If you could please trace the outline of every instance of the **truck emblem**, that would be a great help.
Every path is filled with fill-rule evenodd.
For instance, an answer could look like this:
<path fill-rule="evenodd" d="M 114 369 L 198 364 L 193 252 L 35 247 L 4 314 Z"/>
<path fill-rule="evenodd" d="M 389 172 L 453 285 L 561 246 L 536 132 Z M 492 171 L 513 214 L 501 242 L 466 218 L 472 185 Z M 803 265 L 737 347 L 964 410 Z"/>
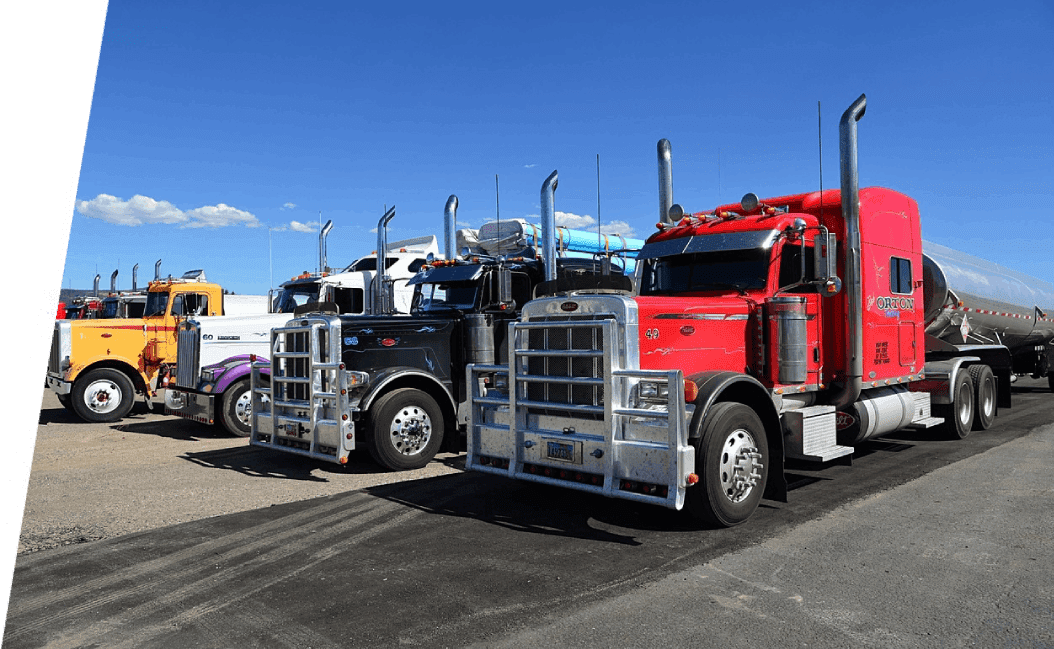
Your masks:
<path fill-rule="evenodd" d="M 689 336 L 695 334 L 695 328 L 690 325 L 685 325 L 680 328 L 680 332 L 682 335 Z"/>
<path fill-rule="evenodd" d="M 579 305 L 575 302 L 568 301 L 561 304 L 560 307 L 562 311 L 569 312 L 576 311 Z"/>
<path fill-rule="evenodd" d="M 851 415 L 845 412 L 840 411 L 835 413 L 836 430 L 845 430 L 856 424 L 856 419 Z"/>
<path fill-rule="evenodd" d="M 345 336 L 344 341 L 345 345 L 352 346 L 357 346 L 359 342 L 356 336 L 346 337 Z"/>
<path fill-rule="evenodd" d="M 379 341 L 382 346 L 389 347 L 393 346 L 398 344 L 398 339 L 386 338 Z"/>

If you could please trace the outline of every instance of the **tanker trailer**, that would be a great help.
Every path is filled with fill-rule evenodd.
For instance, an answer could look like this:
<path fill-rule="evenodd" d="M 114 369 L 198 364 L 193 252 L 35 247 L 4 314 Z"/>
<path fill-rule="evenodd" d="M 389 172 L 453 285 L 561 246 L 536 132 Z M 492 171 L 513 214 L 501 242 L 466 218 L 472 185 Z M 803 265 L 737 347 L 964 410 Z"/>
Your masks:
<path fill-rule="evenodd" d="M 1054 285 L 985 260 L 939 245 L 923 241 L 924 294 L 927 338 L 937 339 L 929 344 L 937 351 L 951 345 L 961 352 L 975 346 L 1004 345 L 1012 355 L 1012 375 L 1031 375 L 1034 379 L 1046 376 L 1054 390 L 1054 375 L 1051 371 L 1050 359 L 1054 349 Z"/>

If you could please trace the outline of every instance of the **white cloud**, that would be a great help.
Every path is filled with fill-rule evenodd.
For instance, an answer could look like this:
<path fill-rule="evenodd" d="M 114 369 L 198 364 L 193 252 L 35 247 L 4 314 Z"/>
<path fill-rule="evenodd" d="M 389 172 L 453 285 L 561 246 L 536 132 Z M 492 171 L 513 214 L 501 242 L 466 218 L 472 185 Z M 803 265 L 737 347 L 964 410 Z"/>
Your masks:
<path fill-rule="evenodd" d="M 570 213 L 555 211 L 555 219 L 556 225 L 572 229 L 587 229 L 596 224 L 596 220 L 592 217 L 588 215 L 578 215 Z"/>
<path fill-rule="evenodd" d="M 279 209 L 284 210 L 291 210 L 296 208 L 297 206 L 296 204 L 291 202 L 287 202 Z"/>
<path fill-rule="evenodd" d="M 209 227 L 213 228 L 234 225 L 244 225 L 248 227 L 257 227 L 261 225 L 258 219 L 251 213 L 221 203 L 215 206 L 204 206 L 184 213 L 190 220 L 182 227 Z"/>
<path fill-rule="evenodd" d="M 77 211 L 88 218 L 94 218 L 118 225 L 136 226 L 147 224 L 176 224 L 184 228 L 213 227 L 223 227 L 231 225 L 259 226 L 260 222 L 253 214 L 221 203 L 215 206 L 205 206 L 184 212 L 167 201 L 158 201 L 147 196 L 137 195 L 126 201 L 108 194 L 100 194 L 90 201 L 77 201 L 76 206 Z"/>
<path fill-rule="evenodd" d="M 618 220 L 605 223 L 602 224 L 600 228 L 601 233 L 606 234 L 620 234 L 625 237 L 630 238 L 636 238 L 636 233 L 634 228 L 625 221 L 616 221 Z"/>
<path fill-rule="evenodd" d="M 297 232 L 313 233 L 318 231 L 318 225 L 314 223 L 302 223 L 294 220 L 290 222 L 288 229 Z"/>
<path fill-rule="evenodd" d="M 76 210 L 87 217 L 100 219 L 113 224 L 133 226 L 158 223 L 167 224 L 177 223 L 184 224 L 188 220 L 183 212 L 167 201 L 158 201 L 142 195 L 135 195 L 128 202 L 111 195 L 101 194 L 89 201 L 77 201 Z"/>
<path fill-rule="evenodd" d="M 525 167 L 523 168 L 531 169 L 529 168 L 533 168 L 537 166 L 536 164 L 528 164 L 523 166 Z"/>

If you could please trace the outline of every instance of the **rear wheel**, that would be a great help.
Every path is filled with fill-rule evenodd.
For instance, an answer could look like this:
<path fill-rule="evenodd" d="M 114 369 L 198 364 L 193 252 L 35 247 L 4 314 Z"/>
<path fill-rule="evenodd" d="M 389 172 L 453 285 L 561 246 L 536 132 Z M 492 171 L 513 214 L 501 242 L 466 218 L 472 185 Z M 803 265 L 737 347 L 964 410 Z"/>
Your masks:
<path fill-rule="evenodd" d="M 695 471 L 701 482 L 687 491 L 686 507 L 692 515 L 709 523 L 730 527 L 746 521 L 758 507 L 766 486 L 769 460 L 766 432 L 758 415 L 746 405 L 728 402 L 715 404 L 709 412 L 700 437 L 692 441 L 696 451 Z"/>
<path fill-rule="evenodd" d="M 384 395 L 371 408 L 371 436 L 369 446 L 370 454 L 377 463 L 390 470 L 398 471 L 422 468 L 433 459 L 442 443 L 444 432 L 444 422 L 441 409 L 432 397 L 419 390 L 404 387 Z"/>
<path fill-rule="evenodd" d="M 945 405 L 935 405 L 932 409 L 935 415 L 946 419 L 941 429 L 948 438 L 955 439 L 966 438 L 970 433 L 973 422 L 975 405 L 973 384 L 969 372 L 960 368 L 952 385 L 950 391 L 953 403 Z"/>
<path fill-rule="evenodd" d="M 95 423 L 108 423 L 117 421 L 125 417 L 133 408 L 134 392 L 132 383 L 124 373 L 111 368 L 99 368 L 87 372 L 75 381 L 70 397 L 73 411 L 83 420 Z"/>
<path fill-rule="evenodd" d="M 969 367 L 969 373 L 974 389 L 975 412 L 972 426 L 972 430 L 987 430 L 994 422 L 997 412 L 997 388 L 995 376 L 990 367 L 986 365 L 974 365 Z"/>

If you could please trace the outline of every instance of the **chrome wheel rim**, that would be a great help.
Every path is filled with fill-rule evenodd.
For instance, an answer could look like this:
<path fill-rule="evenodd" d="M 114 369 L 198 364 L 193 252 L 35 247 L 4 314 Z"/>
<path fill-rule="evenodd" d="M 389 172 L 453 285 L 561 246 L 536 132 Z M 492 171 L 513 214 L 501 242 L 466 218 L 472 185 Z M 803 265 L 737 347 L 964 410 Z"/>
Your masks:
<path fill-rule="evenodd" d="M 416 455 L 422 452 L 430 440 L 432 432 L 432 423 L 430 417 L 424 409 L 415 405 L 409 405 L 400 409 L 393 418 L 389 431 L 392 444 L 396 451 L 402 455 L 409 456 Z"/>
<path fill-rule="evenodd" d="M 761 481 L 762 457 L 750 432 L 744 429 L 736 429 L 729 434 L 722 446 L 718 469 L 722 491 L 731 503 L 739 503 L 748 498 Z"/>
<path fill-rule="evenodd" d="M 107 414 L 116 410 L 121 404 L 123 397 L 121 390 L 117 384 L 108 380 L 97 380 L 90 383 L 85 390 L 83 398 L 85 405 L 92 411 L 99 414 Z"/>

